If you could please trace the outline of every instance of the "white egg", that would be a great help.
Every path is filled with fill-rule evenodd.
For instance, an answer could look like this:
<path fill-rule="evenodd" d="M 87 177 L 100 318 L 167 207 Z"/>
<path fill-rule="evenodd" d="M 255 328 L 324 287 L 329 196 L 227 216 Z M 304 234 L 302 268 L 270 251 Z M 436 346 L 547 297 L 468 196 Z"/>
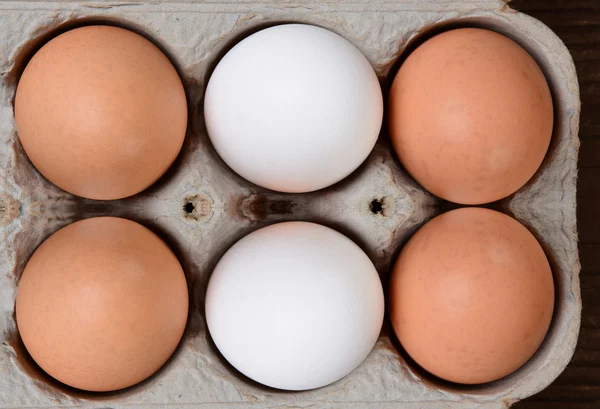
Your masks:
<path fill-rule="evenodd" d="M 231 247 L 219 262 L 210 280 L 206 296 L 206 317 L 211 336 L 222 355 L 236 368 L 251 379 L 268 386 L 288 390 L 305 390 L 325 386 L 342 378 L 351 372 L 369 355 L 380 333 L 384 314 L 384 297 L 381 282 L 376 270 L 367 255 L 350 239 L 334 230 L 317 224 L 304 222 L 286 222 L 265 227 L 246 236 Z"/>
<path fill-rule="evenodd" d="M 356 47 L 339 35 L 319 27 L 299 24 L 289 24 L 268 28 L 251 35 L 232 48 L 218 64 L 210 78 L 205 95 L 204 110 L 206 125 L 212 143 L 223 160 L 237 173 L 253 183 L 277 191 L 298 193 L 313 191 L 332 185 L 352 173 L 366 158 L 374 146 L 382 124 L 383 100 L 379 82 L 371 65 Z"/>

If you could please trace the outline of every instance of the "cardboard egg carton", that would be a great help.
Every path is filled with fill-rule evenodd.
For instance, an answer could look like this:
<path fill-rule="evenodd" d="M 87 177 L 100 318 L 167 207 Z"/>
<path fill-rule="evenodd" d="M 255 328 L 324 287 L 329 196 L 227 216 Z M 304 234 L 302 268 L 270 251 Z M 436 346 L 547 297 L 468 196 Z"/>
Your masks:
<path fill-rule="evenodd" d="M 580 100 L 575 68 L 567 49 L 556 35 L 538 21 L 514 11 L 502 1 L 443 1 L 383 0 L 323 1 L 293 0 L 252 2 L 188 1 L 147 2 L 111 1 L 0 1 L 0 361 L 0 408 L 64 407 L 131 408 L 155 407 L 228 409 L 263 408 L 363 409 L 396 408 L 504 408 L 545 388 L 562 372 L 573 354 L 579 329 L 581 308 L 575 208 Z M 493 205 L 524 223 L 541 242 L 553 266 L 557 294 L 555 312 L 550 332 L 536 355 L 517 372 L 499 381 L 479 386 L 457 386 L 434 380 L 415 367 L 399 349 L 387 322 L 373 351 L 358 369 L 334 384 L 316 390 L 292 393 L 265 388 L 240 375 L 218 353 L 207 332 L 203 308 L 204 294 L 210 273 L 227 248 L 244 235 L 270 223 L 289 220 L 313 221 L 333 227 L 356 241 L 372 259 L 386 285 L 391 265 L 403 243 L 420 225 L 443 210 L 444 204 L 418 186 L 401 167 L 391 150 L 385 127 L 373 152 L 359 169 L 343 181 L 322 191 L 306 194 L 280 194 L 257 187 L 233 173 L 218 156 L 208 140 L 203 117 L 203 93 L 212 68 L 232 45 L 260 28 L 284 22 L 303 22 L 325 27 L 345 37 L 364 53 L 381 79 L 385 96 L 397 60 L 415 37 L 444 26 L 461 25 L 488 27 L 514 38 L 536 58 L 549 79 L 555 104 L 555 128 L 549 153 L 535 177 L 516 194 Z M 29 162 L 18 141 L 13 113 L 13 97 L 19 76 L 32 52 L 55 34 L 79 24 L 108 22 L 139 31 L 160 46 L 172 59 L 179 70 L 187 90 L 190 114 L 189 128 L 182 153 L 172 169 L 153 187 L 134 197 L 112 202 L 96 202 L 68 195 L 44 179 Z M 41 242 L 58 229 L 81 218 L 101 215 L 122 216 L 141 222 L 161 235 L 174 249 L 186 271 L 192 301 L 188 326 L 178 351 L 160 371 L 144 383 L 117 393 L 93 394 L 70 389 L 49 378 L 32 362 L 19 339 L 13 311 L 18 279 L 30 255 Z"/>

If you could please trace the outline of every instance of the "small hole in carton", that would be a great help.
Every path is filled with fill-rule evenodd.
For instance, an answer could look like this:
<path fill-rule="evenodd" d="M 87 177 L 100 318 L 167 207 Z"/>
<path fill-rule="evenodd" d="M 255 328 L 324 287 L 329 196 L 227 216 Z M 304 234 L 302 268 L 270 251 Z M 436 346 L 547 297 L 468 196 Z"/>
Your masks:
<path fill-rule="evenodd" d="M 208 195 L 201 193 L 188 196 L 184 199 L 183 211 L 184 219 L 192 221 L 206 221 L 210 219 L 214 212 L 213 205 L 213 200 Z"/>
<path fill-rule="evenodd" d="M 373 199 L 370 204 L 369 207 L 372 213 L 374 214 L 378 214 L 382 213 L 383 209 L 383 201 L 378 199 Z"/>
<path fill-rule="evenodd" d="M 193 213 L 193 212 L 195 208 L 193 204 L 194 203 L 188 202 L 184 205 L 184 211 L 189 214 Z"/>

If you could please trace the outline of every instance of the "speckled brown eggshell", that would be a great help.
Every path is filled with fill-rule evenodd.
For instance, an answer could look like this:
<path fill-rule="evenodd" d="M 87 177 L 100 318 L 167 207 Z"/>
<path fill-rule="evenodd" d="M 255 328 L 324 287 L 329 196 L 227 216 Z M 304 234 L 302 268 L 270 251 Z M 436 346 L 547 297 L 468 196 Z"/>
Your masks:
<path fill-rule="evenodd" d="M 428 40 L 411 53 L 401 66 L 394 80 L 389 99 L 389 128 L 393 144 L 400 160 L 409 173 L 427 190 L 443 199 L 462 204 L 481 204 L 499 200 L 515 192 L 530 180 L 542 163 L 550 143 L 553 127 L 553 105 L 550 90 L 543 73 L 533 58 L 520 46 L 511 39 L 489 30 L 470 28 L 447 31 Z"/>
<path fill-rule="evenodd" d="M 187 126 L 187 104 L 184 88 L 176 70 L 162 51 L 144 37 L 125 29 L 109 26 L 86 26 L 65 32 L 44 45 L 33 57 L 26 67 L 18 84 L 15 100 L 15 115 L 19 138 L 30 160 L 43 175 L 57 186 L 73 194 L 91 199 L 108 200 L 130 196 L 147 188 L 162 176 L 175 160 L 183 144 Z"/>
<path fill-rule="evenodd" d="M 537 351 L 549 328 L 554 308 L 554 289 L 553 278 L 549 263 L 540 245 L 531 233 L 513 218 L 492 210 L 479 208 L 464 208 L 451 211 L 435 218 L 418 230 L 401 251 L 393 271 L 390 287 L 390 313 L 393 327 L 403 348 L 421 367 L 440 378 L 457 383 L 476 384 L 497 380 L 513 372 L 525 363 Z"/>
<path fill-rule="evenodd" d="M 20 335 L 27 350 L 40 367 L 53 377 L 70 386 L 89 391 L 113 391 L 133 385 L 149 377 L 165 363 L 177 347 L 186 325 L 188 310 L 188 291 L 184 273 L 175 255 L 161 239 L 142 225 L 121 218 L 101 217 L 79 221 L 56 232 L 39 247 L 28 262 L 18 286 L 16 305 L 16 318 Z"/>

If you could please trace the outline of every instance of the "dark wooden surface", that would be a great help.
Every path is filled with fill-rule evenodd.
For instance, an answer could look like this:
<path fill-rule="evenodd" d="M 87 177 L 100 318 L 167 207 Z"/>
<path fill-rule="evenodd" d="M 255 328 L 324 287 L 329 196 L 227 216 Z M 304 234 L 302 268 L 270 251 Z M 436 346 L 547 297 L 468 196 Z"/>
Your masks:
<path fill-rule="evenodd" d="M 581 144 L 579 162 L 578 197 L 578 224 L 580 245 L 581 273 L 581 285 L 583 302 L 582 325 L 576 352 L 571 362 L 562 375 L 544 391 L 514 406 L 517 409 L 600 409 L 600 0 L 515 0 L 510 3 L 511 7 L 535 17 L 551 28 L 563 41 L 570 51 L 575 63 L 579 79 L 582 104 L 580 131 Z"/>

